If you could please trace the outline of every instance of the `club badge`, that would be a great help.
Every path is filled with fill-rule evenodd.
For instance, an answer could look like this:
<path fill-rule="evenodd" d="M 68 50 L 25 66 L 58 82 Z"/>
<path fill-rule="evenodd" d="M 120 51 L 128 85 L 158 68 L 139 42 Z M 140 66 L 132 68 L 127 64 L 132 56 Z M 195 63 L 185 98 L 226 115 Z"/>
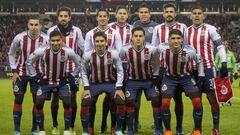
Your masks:
<path fill-rule="evenodd" d="M 107 64 L 112 64 L 113 62 L 111 58 L 108 58 L 107 60 Z"/>
<path fill-rule="evenodd" d="M 165 83 L 162 87 L 162 91 L 166 91 L 167 89 L 167 85 Z"/>
<path fill-rule="evenodd" d="M 153 33 L 153 29 L 155 29 L 153 27 L 149 27 L 148 30 L 149 33 Z"/>
<path fill-rule="evenodd" d="M 144 56 L 144 60 L 149 60 L 150 59 L 150 55 L 149 54 L 145 54 Z"/>
<path fill-rule="evenodd" d="M 65 56 L 61 56 L 60 60 L 61 62 L 65 62 Z"/>

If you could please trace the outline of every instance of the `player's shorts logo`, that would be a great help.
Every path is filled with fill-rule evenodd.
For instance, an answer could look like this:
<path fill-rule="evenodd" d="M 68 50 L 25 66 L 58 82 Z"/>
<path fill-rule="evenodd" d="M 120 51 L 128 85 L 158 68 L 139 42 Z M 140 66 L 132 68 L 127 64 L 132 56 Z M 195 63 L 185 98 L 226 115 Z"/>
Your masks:
<path fill-rule="evenodd" d="M 149 27 L 148 30 L 149 33 L 153 33 L 153 29 L 155 29 L 153 27 Z"/>
<path fill-rule="evenodd" d="M 129 90 L 126 90 L 125 95 L 127 98 L 130 97 L 130 93 Z"/>
<path fill-rule="evenodd" d="M 38 96 L 42 95 L 42 89 L 40 87 L 37 92 L 37 96 Z"/>
<path fill-rule="evenodd" d="M 165 84 L 163 84 L 162 89 L 162 91 L 166 91 L 167 89 L 167 85 Z"/>
<path fill-rule="evenodd" d="M 228 89 L 224 86 L 226 85 L 222 85 L 221 92 L 224 96 L 225 95 L 228 93 Z"/>
<path fill-rule="evenodd" d="M 18 92 L 19 90 L 19 88 L 17 84 L 15 84 L 14 87 L 14 92 Z"/>

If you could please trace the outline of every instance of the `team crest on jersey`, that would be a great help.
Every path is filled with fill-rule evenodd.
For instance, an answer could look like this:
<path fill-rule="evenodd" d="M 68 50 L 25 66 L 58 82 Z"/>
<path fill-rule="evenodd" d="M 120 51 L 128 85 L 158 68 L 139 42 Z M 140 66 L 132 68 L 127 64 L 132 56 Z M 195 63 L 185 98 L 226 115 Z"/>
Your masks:
<path fill-rule="evenodd" d="M 144 60 L 149 60 L 150 59 L 150 55 L 149 54 L 145 54 L 144 56 Z"/>
<path fill-rule="evenodd" d="M 153 29 L 155 29 L 153 27 L 149 27 L 148 30 L 149 33 L 153 33 Z"/>
<path fill-rule="evenodd" d="M 167 89 L 167 85 L 165 84 L 163 84 L 162 89 L 162 91 L 166 91 Z"/>
<path fill-rule="evenodd" d="M 14 92 L 18 92 L 19 90 L 19 88 L 17 84 L 14 84 Z"/>
<path fill-rule="evenodd" d="M 221 92 L 224 96 L 225 95 L 228 93 L 228 89 L 224 86 L 226 85 L 222 85 Z"/>
<path fill-rule="evenodd" d="M 205 30 L 201 30 L 200 36 L 204 36 L 205 34 Z"/>
<path fill-rule="evenodd" d="M 65 61 L 65 56 L 61 56 L 60 61 L 63 62 Z"/>
<path fill-rule="evenodd" d="M 127 98 L 130 97 L 130 93 L 129 90 L 126 90 L 125 95 Z"/>
<path fill-rule="evenodd" d="M 73 35 L 73 33 L 74 32 L 70 31 L 69 35 L 72 39 Z"/>
<path fill-rule="evenodd" d="M 106 39 L 112 39 L 112 34 L 108 34 L 108 38 Z"/>
<path fill-rule="evenodd" d="M 42 94 L 42 89 L 40 87 L 37 91 L 37 96 L 43 95 Z"/>
<path fill-rule="evenodd" d="M 186 62 L 187 61 L 187 57 L 186 56 L 182 56 L 181 60 L 182 62 Z"/>
<path fill-rule="evenodd" d="M 113 62 L 111 58 L 108 58 L 107 60 L 107 64 L 112 64 Z"/>

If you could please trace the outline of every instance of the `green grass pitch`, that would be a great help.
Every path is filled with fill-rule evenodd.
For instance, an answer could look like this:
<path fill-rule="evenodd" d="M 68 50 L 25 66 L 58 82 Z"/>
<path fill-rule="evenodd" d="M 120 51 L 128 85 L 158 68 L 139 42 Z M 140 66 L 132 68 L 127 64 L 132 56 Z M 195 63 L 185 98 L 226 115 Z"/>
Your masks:
<path fill-rule="evenodd" d="M 235 81 L 233 87 L 234 96 L 232 100 L 233 107 L 225 106 L 221 107 L 220 123 L 220 127 L 221 135 L 240 135 L 240 89 L 237 81 Z M 12 110 L 14 98 L 11 80 L 0 80 L 0 135 L 9 135 L 13 134 L 13 121 Z M 152 110 L 149 101 L 148 103 L 143 95 L 142 99 L 142 103 L 140 113 L 140 120 L 142 127 L 137 135 L 152 135 L 152 131 L 151 126 L 153 122 L 152 117 Z M 25 96 L 23 104 L 23 112 L 21 124 L 21 129 L 22 135 L 29 135 L 31 128 L 31 122 L 32 116 L 31 112 L 33 104 L 32 103 L 32 99 L 29 90 L 28 90 Z M 189 99 L 183 94 L 184 99 L 184 118 L 183 122 L 184 132 L 186 133 L 190 132 L 193 128 L 192 105 Z M 203 121 L 202 126 L 203 124 L 203 131 L 204 135 L 209 135 L 212 127 L 212 118 L 210 110 L 210 106 L 207 101 L 205 95 L 203 95 L 203 104 L 204 108 Z M 50 111 L 50 103 L 51 102 L 47 101 L 44 107 L 45 117 L 45 128 L 47 135 L 51 134 L 52 123 Z M 97 134 L 100 127 L 101 119 L 101 106 L 102 100 L 104 96 L 102 94 L 98 101 L 97 107 L 97 111 L 95 123 L 95 133 Z M 78 93 L 78 109 L 76 121 L 76 126 L 75 127 L 78 135 L 80 135 L 82 131 L 80 120 L 80 96 L 82 91 L 80 90 Z M 60 106 L 58 118 L 59 122 L 59 127 L 62 133 L 64 129 L 63 118 L 63 111 L 61 101 Z M 171 108 L 172 116 L 172 120 L 171 124 L 174 134 L 175 132 L 175 116 L 173 112 L 174 103 L 172 100 Z M 110 127 L 110 121 L 108 116 L 108 127 Z M 108 135 L 110 130 L 109 128 L 108 128 Z"/>

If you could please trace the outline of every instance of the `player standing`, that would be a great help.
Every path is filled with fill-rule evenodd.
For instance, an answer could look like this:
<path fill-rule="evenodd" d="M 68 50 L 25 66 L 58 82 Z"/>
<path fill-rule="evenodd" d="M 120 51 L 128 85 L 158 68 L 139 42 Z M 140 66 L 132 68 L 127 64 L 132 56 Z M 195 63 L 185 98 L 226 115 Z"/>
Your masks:
<path fill-rule="evenodd" d="M 72 24 L 71 19 L 71 12 L 70 8 L 66 7 L 62 7 L 57 10 L 57 12 L 58 24 L 52 27 L 48 30 L 48 36 L 52 31 L 56 30 L 60 31 L 63 36 L 62 36 L 65 46 L 69 47 L 74 50 L 74 52 L 80 55 L 83 53 L 84 49 L 84 40 L 82 36 L 82 31 L 77 27 Z M 70 132 L 74 135 L 76 134 L 74 129 L 76 116 L 77 110 L 77 105 L 76 96 L 78 89 L 79 91 L 79 86 L 78 81 L 80 77 L 76 76 L 75 80 L 71 80 L 74 82 L 70 82 L 71 96 L 71 101 L 72 115 Z M 60 133 L 58 129 L 58 123 L 57 118 L 58 114 L 59 102 L 59 97 L 57 93 L 53 93 L 53 97 L 51 107 L 53 126 L 52 134 L 55 135 L 61 134 Z M 67 63 L 67 67 L 66 71 L 68 75 L 69 74 L 74 71 L 75 67 L 75 65 L 71 59 Z"/>
<path fill-rule="evenodd" d="M 43 45 L 47 45 L 48 39 L 47 35 L 41 32 L 41 27 L 40 20 L 39 16 L 30 16 L 27 24 L 28 30 L 21 33 L 16 36 L 15 37 L 12 42 L 10 49 L 8 53 L 10 66 L 12 70 L 13 74 L 14 96 L 15 96 L 13 109 L 14 129 L 15 127 L 14 135 L 21 135 L 20 128 L 21 119 L 22 113 L 22 104 L 27 87 L 28 83 L 30 84 L 30 87 L 32 95 L 34 106 L 33 104 L 32 117 L 32 126 L 31 135 L 37 134 L 37 126 L 34 114 L 34 109 L 36 98 L 36 93 L 38 88 L 38 84 L 30 77 L 26 64 L 30 54 L 34 52 L 34 50 Z M 42 70 L 41 67 L 41 60 L 40 60 L 35 63 L 36 72 L 40 78 Z M 18 53 L 17 61 L 16 62 L 16 57 Z"/>

